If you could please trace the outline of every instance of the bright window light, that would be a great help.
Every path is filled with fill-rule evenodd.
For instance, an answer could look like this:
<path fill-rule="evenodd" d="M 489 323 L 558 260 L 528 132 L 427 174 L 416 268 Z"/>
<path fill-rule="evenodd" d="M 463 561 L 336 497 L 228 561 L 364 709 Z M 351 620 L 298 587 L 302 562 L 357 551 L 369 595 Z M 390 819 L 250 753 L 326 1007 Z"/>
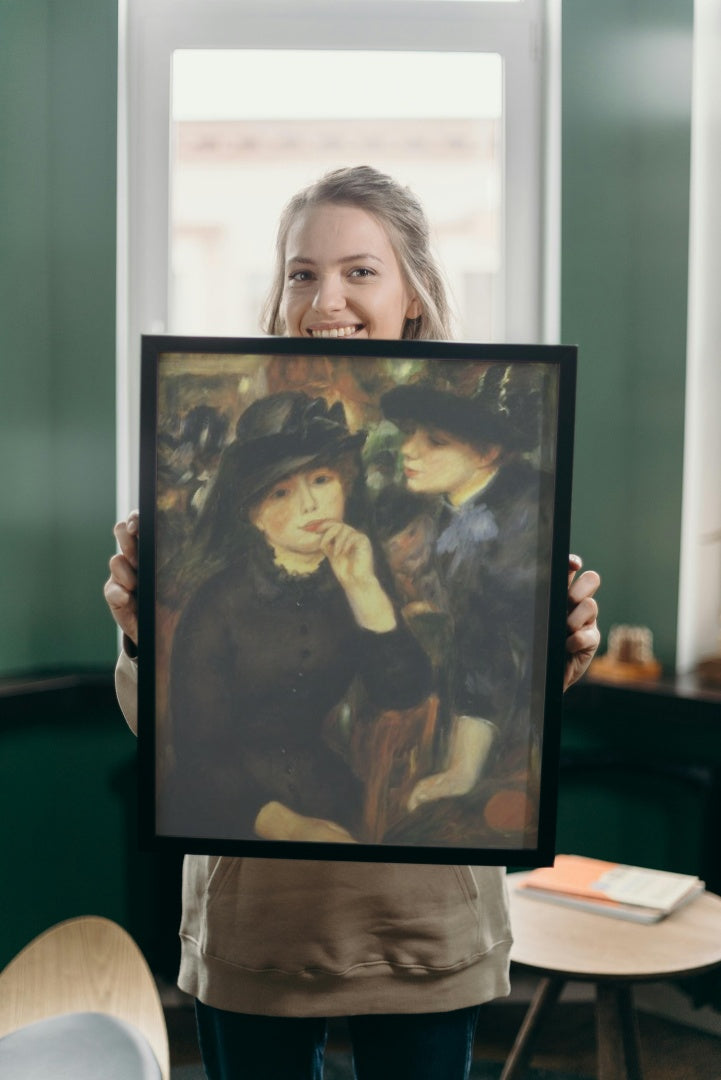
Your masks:
<path fill-rule="evenodd" d="M 502 113 L 501 57 L 490 53 L 416 53 L 389 51 L 178 50 L 174 53 L 172 107 L 174 121 L 291 118 L 393 118 L 500 117 Z"/>
<path fill-rule="evenodd" d="M 368 163 L 409 185 L 423 201 L 431 221 L 436 251 L 447 276 L 457 315 L 459 337 L 492 341 L 500 336 L 502 323 L 503 63 L 498 54 L 368 51 L 177 50 L 174 54 L 172 72 L 172 112 L 170 330 L 177 333 L 254 334 L 259 332 L 259 315 L 271 277 L 275 228 L 283 206 L 294 192 L 333 168 Z"/>

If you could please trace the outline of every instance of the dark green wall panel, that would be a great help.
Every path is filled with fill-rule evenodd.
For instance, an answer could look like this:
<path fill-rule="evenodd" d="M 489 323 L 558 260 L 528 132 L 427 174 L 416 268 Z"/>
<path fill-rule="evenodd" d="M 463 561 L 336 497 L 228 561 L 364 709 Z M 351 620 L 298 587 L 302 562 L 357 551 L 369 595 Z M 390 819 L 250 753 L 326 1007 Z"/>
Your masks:
<path fill-rule="evenodd" d="M 27 723 L 2 730 L 0 802 L 7 820 L 13 820 L 14 826 L 3 835 L 3 856 L 6 865 L 15 869 L 11 888 L 3 901 L 4 930 L 0 939 L 0 966 L 8 962 L 19 949 L 40 932 L 60 920 L 87 913 L 100 914 L 127 925 L 130 906 L 127 845 L 135 839 L 127 831 L 126 816 L 131 809 L 121 788 L 123 763 L 134 761 L 135 744 L 115 708 L 95 709 L 92 717 L 73 715 L 54 709 L 38 722 L 35 717 L 43 711 L 41 703 Z"/>
<path fill-rule="evenodd" d="M 31 692 L 12 691 L 0 686 L 0 816 L 6 885 L 0 904 L 0 969 L 32 938 L 58 921 L 84 914 L 102 915 L 120 923 L 132 934 L 154 969 L 172 980 L 177 972 L 180 895 L 180 857 L 140 852 L 137 839 L 137 742 L 123 721 L 115 697 L 112 679 L 109 674 L 36 682 Z"/>
<path fill-rule="evenodd" d="M 47 630 L 34 613 L 47 611 L 53 581 L 49 522 L 52 515 L 52 396 L 48 365 L 49 303 L 48 234 L 48 38 L 46 5 L 2 2 L 0 6 L 0 216 L 0 457 L 5 466 L 3 504 L 0 520 L 0 564 L 3 568 L 0 610 L 0 670 L 6 670 L 16 662 L 29 663 L 45 649 Z"/>
<path fill-rule="evenodd" d="M 557 850 L 700 875 L 714 892 L 721 888 L 721 854 L 718 843 L 718 821 L 721 792 L 721 736 L 718 701 L 671 682 L 659 685 L 653 694 L 633 686 L 586 682 L 571 689 L 565 696 L 557 841 Z"/>
<path fill-rule="evenodd" d="M 8 473 L 0 533 L 0 558 L 4 567 L 3 600 L 0 610 L 0 675 L 59 666 L 84 667 L 111 663 L 116 639 L 100 593 L 113 540 L 110 531 L 114 516 L 115 166 L 116 160 L 117 0 L 0 0 L 0 142 L 2 146 L 0 234 L 0 324 L 2 379 L 0 434 L 3 461 L 13 465 Z"/>
<path fill-rule="evenodd" d="M 689 190 L 692 0 L 613 0 L 600 6 L 588 0 L 568 0 L 563 7 L 562 339 L 579 345 L 579 379 L 573 525 L 573 544 L 602 575 L 602 630 L 617 622 L 643 623 L 654 630 L 657 656 L 670 668 L 675 656 L 683 446 Z"/>
<path fill-rule="evenodd" d="M 64 567 L 58 611 L 75 610 L 72 638 L 56 640 L 58 661 L 68 664 L 84 659 L 97 662 L 113 657 L 114 636 L 101 593 L 112 537 L 115 497 L 114 406 L 115 388 L 115 262 L 117 10 L 115 0 L 74 0 L 70 3 L 51 4 L 52 65 L 51 142 L 53 181 L 50 201 L 52 358 L 54 381 L 58 557 Z"/>

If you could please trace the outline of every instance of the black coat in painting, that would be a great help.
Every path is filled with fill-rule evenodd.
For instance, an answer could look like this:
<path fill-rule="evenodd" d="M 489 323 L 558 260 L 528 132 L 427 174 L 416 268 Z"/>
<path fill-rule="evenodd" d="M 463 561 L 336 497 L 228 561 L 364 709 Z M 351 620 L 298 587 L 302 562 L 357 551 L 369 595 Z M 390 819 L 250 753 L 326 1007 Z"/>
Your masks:
<path fill-rule="evenodd" d="M 245 561 L 217 574 L 198 588 L 183 612 L 173 642 L 170 685 L 172 740 L 175 762 L 171 820 L 164 828 L 185 836 L 255 838 L 254 821 L 263 804 L 274 799 L 304 815 L 330 819 L 353 831 L 361 820 L 362 784 L 342 756 L 324 739 L 324 721 L 359 676 L 371 703 L 379 709 L 408 707 L 421 701 L 431 689 L 428 661 L 411 634 L 403 628 L 380 634 L 358 628 L 344 593 L 326 560 L 311 576 L 289 575 L 272 563 L 268 549 L 251 545 Z"/>
<path fill-rule="evenodd" d="M 458 508 L 445 504 L 440 514 L 436 544 L 437 565 L 452 626 L 452 647 L 448 665 L 446 700 L 452 714 L 482 717 L 497 726 L 496 753 L 518 738 L 528 745 L 533 657 L 544 657 L 542 613 L 547 592 L 550 499 L 549 482 L 545 475 L 524 464 L 510 464 L 502 467 L 486 488 Z"/>

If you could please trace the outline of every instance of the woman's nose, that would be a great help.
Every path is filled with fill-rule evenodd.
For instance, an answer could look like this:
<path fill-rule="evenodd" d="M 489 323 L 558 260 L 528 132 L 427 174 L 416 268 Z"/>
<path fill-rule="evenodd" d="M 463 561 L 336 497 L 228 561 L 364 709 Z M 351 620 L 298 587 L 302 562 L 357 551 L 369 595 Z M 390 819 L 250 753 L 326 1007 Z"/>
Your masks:
<path fill-rule="evenodd" d="M 329 314 L 341 310 L 345 305 L 345 299 L 341 282 L 336 275 L 327 275 L 319 278 L 313 304 L 314 309 L 321 314 Z"/>
<path fill-rule="evenodd" d="M 404 457 L 413 458 L 418 457 L 418 445 L 415 431 L 412 434 L 408 435 L 402 444 L 401 450 Z"/>
<path fill-rule="evenodd" d="M 316 503 L 315 492 L 312 486 L 305 477 L 301 476 L 299 480 L 298 490 L 299 504 L 302 512 L 309 512 L 316 508 Z"/>

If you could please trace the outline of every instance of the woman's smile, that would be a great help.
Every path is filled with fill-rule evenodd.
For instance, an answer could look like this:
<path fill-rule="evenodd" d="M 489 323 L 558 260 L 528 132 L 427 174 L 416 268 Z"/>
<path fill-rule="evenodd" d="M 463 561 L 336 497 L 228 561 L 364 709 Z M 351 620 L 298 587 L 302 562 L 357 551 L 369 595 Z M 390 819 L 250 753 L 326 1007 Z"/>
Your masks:
<path fill-rule="evenodd" d="M 324 326 L 311 326 L 307 328 L 307 332 L 311 337 L 330 338 L 336 338 L 351 337 L 356 335 L 364 328 L 362 324 L 357 323 L 350 325 L 332 326 L 328 327 Z"/>

